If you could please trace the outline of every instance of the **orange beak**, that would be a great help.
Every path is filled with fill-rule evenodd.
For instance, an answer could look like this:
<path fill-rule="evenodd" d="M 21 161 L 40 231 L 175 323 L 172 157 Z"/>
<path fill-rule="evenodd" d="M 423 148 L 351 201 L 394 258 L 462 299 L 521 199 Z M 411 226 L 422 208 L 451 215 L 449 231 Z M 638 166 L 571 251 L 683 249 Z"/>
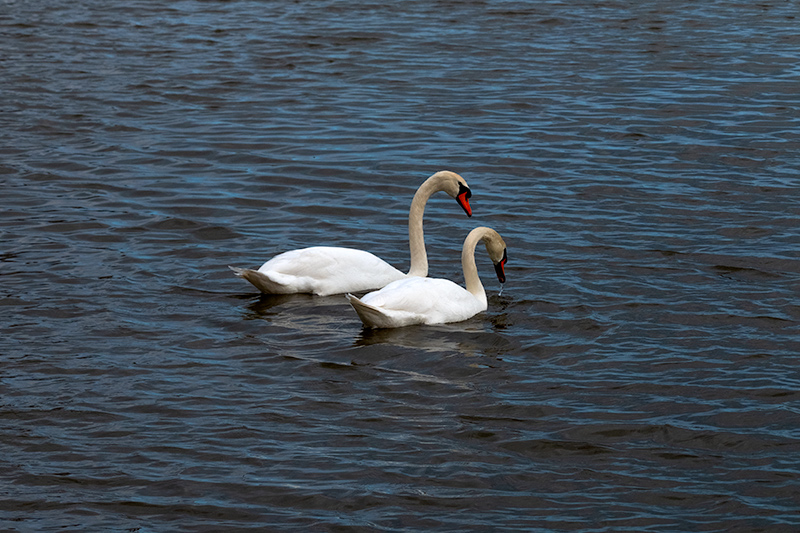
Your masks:
<path fill-rule="evenodd" d="M 504 267 L 507 261 L 507 250 L 504 250 L 504 254 L 502 260 L 498 263 L 494 265 L 497 276 L 500 283 L 505 283 L 506 279 L 504 269 Z"/>
<path fill-rule="evenodd" d="M 468 217 L 472 217 L 472 210 L 469 201 L 470 196 L 471 198 L 471 190 L 467 187 L 460 183 L 460 189 L 456 199 L 459 204 L 464 210 Z"/>

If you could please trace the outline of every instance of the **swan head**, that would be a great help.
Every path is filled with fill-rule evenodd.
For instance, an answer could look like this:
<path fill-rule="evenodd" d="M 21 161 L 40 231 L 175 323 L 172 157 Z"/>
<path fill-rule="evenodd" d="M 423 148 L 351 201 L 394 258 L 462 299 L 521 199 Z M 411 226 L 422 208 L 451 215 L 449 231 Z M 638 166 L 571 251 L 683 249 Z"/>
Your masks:
<path fill-rule="evenodd" d="M 454 172 L 448 171 L 439 171 L 429 178 L 439 183 L 440 189 L 455 199 L 469 217 L 473 215 L 469 200 L 472 194 L 470 189 L 463 177 Z"/>
<path fill-rule="evenodd" d="M 505 283 L 506 279 L 504 270 L 507 259 L 507 248 L 505 243 L 501 236 L 494 230 L 488 230 L 484 235 L 482 239 L 485 245 L 490 258 L 494 265 L 496 274 L 500 283 Z"/>

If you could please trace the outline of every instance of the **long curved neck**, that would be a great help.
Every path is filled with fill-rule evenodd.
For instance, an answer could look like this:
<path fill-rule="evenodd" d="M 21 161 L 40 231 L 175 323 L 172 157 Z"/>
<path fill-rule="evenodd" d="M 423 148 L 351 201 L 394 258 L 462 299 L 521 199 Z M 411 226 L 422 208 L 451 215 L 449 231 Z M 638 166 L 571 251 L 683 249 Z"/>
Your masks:
<path fill-rule="evenodd" d="M 466 288 L 466 290 L 472 294 L 479 300 L 486 302 L 486 296 L 484 288 L 479 277 L 475 260 L 475 249 L 477 245 L 482 239 L 484 235 L 481 231 L 473 230 L 467 237 L 464 242 L 462 249 L 462 255 L 461 259 Z"/>
<path fill-rule="evenodd" d="M 428 262 L 424 239 L 423 226 L 423 217 L 425 206 L 429 198 L 436 192 L 441 190 L 439 178 L 435 175 L 426 180 L 418 189 L 413 198 L 410 209 L 408 226 L 409 234 L 410 268 L 407 276 L 415 276 L 426 277 L 428 273 Z"/>

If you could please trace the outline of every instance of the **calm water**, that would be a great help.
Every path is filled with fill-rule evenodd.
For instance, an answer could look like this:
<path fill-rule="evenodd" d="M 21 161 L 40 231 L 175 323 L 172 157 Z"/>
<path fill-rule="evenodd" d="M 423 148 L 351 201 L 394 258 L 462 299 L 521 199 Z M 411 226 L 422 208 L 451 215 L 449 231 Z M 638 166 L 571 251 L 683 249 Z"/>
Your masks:
<path fill-rule="evenodd" d="M 295 2 L 217 1 L 48 2 L 4 0 L 0 5 L 0 173 L 2 186 L 0 296 L 0 527 L 4 531 L 436 531 L 751 531 L 788 532 L 800 529 L 800 175 L 800 37 L 796 2 L 586 1 Z M 407 269 L 406 215 L 415 187 L 439 168 L 460 172 L 473 188 L 471 220 L 444 194 L 431 199 L 425 224 L 432 275 L 460 281 L 460 241 L 476 224 L 494 227 L 509 244 L 508 280 L 501 296 L 488 259 L 479 253 L 479 267 L 490 296 L 489 311 L 461 324 L 367 332 L 342 297 L 261 297 L 226 266 L 256 267 L 280 251 L 322 243 L 361 247 Z"/>

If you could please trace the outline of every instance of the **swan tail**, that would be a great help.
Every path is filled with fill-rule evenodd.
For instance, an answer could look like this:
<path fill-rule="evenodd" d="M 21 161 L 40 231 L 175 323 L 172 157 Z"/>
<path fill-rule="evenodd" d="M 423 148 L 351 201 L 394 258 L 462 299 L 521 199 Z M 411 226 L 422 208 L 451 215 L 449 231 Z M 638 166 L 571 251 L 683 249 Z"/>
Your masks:
<path fill-rule="evenodd" d="M 382 328 L 394 328 L 425 323 L 424 317 L 415 313 L 404 311 L 388 309 L 384 309 L 364 302 L 358 298 L 348 293 L 346 296 L 349 302 L 358 315 L 365 327 L 377 329 Z"/>
<path fill-rule="evenodd" d="M 370 328 L 382 328 L 393 327 L 389 317 L 380 309 L 364 302 L 355 296 L 348 293 L 346 296 L 349 302 L 358 315 L 364 325 Z"/>
<path fill-rule="evenodd" d="M 245 279 L 263 293 L 270 294 L 286 294 L 292 292 L 283 284 L 277 282 L 263 273 L 256 270 L 235 267 L 229 266 L 236 276 Z"/>
<path fill-rule="evenodd" d="M 234 274 L 238 277 L 244 277 L 244 272 L 249 269 L 247 269 L 231 266 L 229 264 L 228 268 L 233 271 Z"/>

